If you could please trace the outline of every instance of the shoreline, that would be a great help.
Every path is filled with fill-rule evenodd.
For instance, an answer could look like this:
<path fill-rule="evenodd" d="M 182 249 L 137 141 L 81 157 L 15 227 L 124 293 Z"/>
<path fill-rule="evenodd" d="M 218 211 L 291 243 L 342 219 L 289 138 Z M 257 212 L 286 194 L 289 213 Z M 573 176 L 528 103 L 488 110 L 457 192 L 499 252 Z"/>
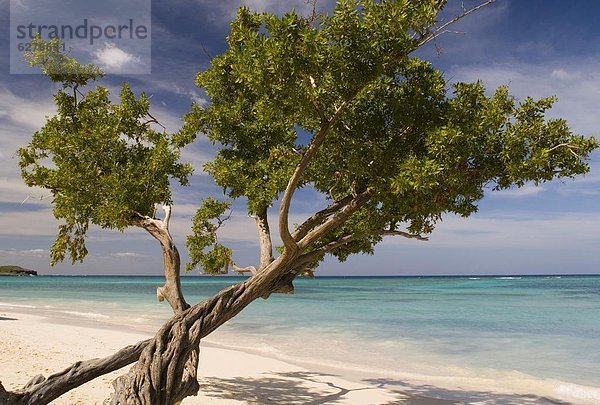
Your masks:
<path fill-rule="evenodd" d="M 375 370 L 355 369 L 324 362 L 296 359 L 286 354 L 278 355 L 251 348 L 234 347 L 219 343 L 218 332 L 202 342 L 199 375 L 201 386 L 200 396 L 187 399 L 184 404 L 207 403 L 211 404 L 278 403 L 325 403 L 329 400 L 339 404 L 355 404 L 412 403 L 422 405 L 436 404 L 475 403 L 490 399 L 505 403 L 535 404 L 596 403 L 598 398 L 585 399 L 581 397 L 583 386 L 566 383 L 559 399 L 552 395 L 532 395 L 531 392 L 544 392 L 544 388 L 524 374 L 522 388 L 510 393 L 501 383 L 494 384 L 492 379 L 483 377 L 477 380 L 470 377 L 425 377 L 406 373 L 400 376 L 382 373 Z M 9 391 L 23 385 L 36 374 L 42 373 L 46 375 L 56 372 L 76 361 L 109 355 L 124 346 L 150 337 L 152 333 L 140 330 L 142 325 L 119 325 L 81 316 L 58 317 L 36 308 L 0 308 L 0 327 L 8 337 L 8 342 L 0 342 L 0 379 Z M 90 403 L 101 403 L 111 391 L 110 382 L 124 371 L 120 370 L 89 383 L 58 399 L 55 404 Z M 15 363 L 20 365 L 21 369 L 16 369 Z"/>
<path fill-rule="evenodd" d="M 341 404 L 371 404 L 392 403 L 415 397 L 394 392 L 385 388 L 347 380 L 337 375 L 317 372 L 272 358 L 220 347 L 210 343 L 203 343 L 201 347 L 201 359 L 199 368 L 200 392 L 198 396 L 186 398 L 182 404 L 238 404 L 271 402 L 276 403 L 323 403 L 328 400 Z M 88 323 L 67 322 L 23 312 L 0 310 L 0 327 L 3 332 L 3 338 L 0 342 L 0 379 L 7 390 L 19 389 L 37 374 L 48 375 L 61 370 L 76 361 L 110 355 L 120 348 L 152 336 L 141 332 L 118 330 L 110 325 L 92 325 Z M 101 404 L 111 393 L 111 381 L 129 368 L 125 368 L 92 381 L 58 398 L 52 404 Z M 425 404 L 443 404 L 449 402 L 421 397 Z"/>

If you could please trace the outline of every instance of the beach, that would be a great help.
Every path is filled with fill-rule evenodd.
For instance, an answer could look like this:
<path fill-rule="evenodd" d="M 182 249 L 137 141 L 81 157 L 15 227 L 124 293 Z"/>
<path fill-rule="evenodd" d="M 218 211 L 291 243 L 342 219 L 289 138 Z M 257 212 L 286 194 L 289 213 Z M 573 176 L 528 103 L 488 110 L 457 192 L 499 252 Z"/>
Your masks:
<path fill-rule="evenodd" d="M 307 403 L 370 404 L 394 403 L 409 397 L 390 390 L 369 384 L 353 382 L 334 375 L 312 372 L 308 369 L 278 360 L 239 351 L 203 345 L 199 370 L 201 387 L 200 394 L 185 400 L 183 404 Z M 146 334 L 92 326 L 88 323 L 64 322 L 59 323 L 50 319 L 23 313 L 1 311 L 0 316 L 0 359 L 1 381 L 9 391 L 21 387 L 37 374 L 49 375 L 64 368 L 77 361 L 110 355 L 122 347 L 150 337 Z M 111 381 L 124 371 L 117 371 L 90 382 L 64 395 L 53 403 L 59 404 L 101 404 L 111 393 Z"/>
<path fill-rule="evenodd" d="M 474 278 L 386 278 L 298 280 L 296 296 L 278 296 L 252 304 L 248 309 L 202 341 L 199 372 L 200 396 L 186 399 L 183 404 L 417 404 L 597 404 L 600 400 L 597 365 L 598 295 L 599 278 L 537 278 L 499 277 L 486 279 Z M 0 379 L 7 390 L 19 389 L 38 373 L 47 376 L 78 361 L 111 355 L 120 348 L 150 337 L 170 315 L 168 306 L 155 302 L 151 292 L 160 277 L 38 277 L 0 280 Z M 56 404 L 100 404 L 111 393 L 111 383 L 124 369 L 92 381 L 56 400 Z M 196 302 L 237 280 L 201 278 L 183 280 L 184 288 Z"/>

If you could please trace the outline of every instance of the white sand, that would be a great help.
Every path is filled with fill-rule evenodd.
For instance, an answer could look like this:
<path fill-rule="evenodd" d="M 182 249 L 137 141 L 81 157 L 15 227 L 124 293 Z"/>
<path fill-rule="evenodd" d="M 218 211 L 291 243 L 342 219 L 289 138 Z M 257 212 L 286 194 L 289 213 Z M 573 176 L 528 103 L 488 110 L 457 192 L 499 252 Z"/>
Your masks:
<path fill-rule="evenodd" d="M 460 377 L 460 371 L 444 377 L 428 376 L 427 380 L 378 378 L 368 380 L 365 372 L 352 381 L 357 376 L 340 371 L 319 372 L 297 365 L 260 355 L 202 344 L 199 373 L 201 389 L 199 396 L 187 398 L 183 404 L 354 404 L 358 405 L 381 404 L 439 405 L 460 404 L 557 404 L 557 399 L 574 404 L 600 404 L 600 389 L 548 380 L 533 380 L 517 372 L 510 387 L 489 378 Z M 68 367 L 76 361 L 108 356 L 123 347 L 148 338 L 148 334 L 133 331 L 125 324 L 119 329 L 114 325 L 109 327 L 104 323 L 74 315 L 71 319 L 39 316 L 26 309 L 0 309 L 0 380 L 7 390 L 19 389 L 37 374 L 48 375 Z M 119 370 L 88 383 L 62 396 L 54 404 L 101 404 L 110 394 L 112 381 L 126 370 Z M 556 399 L 549 401 L 546 396 Z"/>
<path fill-rule="evenodd" d="M 202 346 L 199 374 L 202 388 L 199 396 L 186 399 L 183 404 L 221 404 L 272 403 L 281 404 L 300 403 L 373 404 L 396 403 L 405 396 L 396 392 L 364 383 L 357 383 L 332 375 L 313 373 L 306 369 L 277 360 L 238 351 Z M 58 324 L 41 317 L 29 314 L 10 312 L 0 312 L 0 380 L 8 391 L 22 386 L 37 374 L 48 375 L 61 370 L 76 361 L 106 356 L 127 345 L 150 337 L 139 333 L 91 327 L 89 322 L 83 325 L 74 319 L 72 324 Z M 123 370 L 104 376 L 64 395 L 53 403 L 59 404 L 101 404 L 111 391 L 111 382 Z"/>

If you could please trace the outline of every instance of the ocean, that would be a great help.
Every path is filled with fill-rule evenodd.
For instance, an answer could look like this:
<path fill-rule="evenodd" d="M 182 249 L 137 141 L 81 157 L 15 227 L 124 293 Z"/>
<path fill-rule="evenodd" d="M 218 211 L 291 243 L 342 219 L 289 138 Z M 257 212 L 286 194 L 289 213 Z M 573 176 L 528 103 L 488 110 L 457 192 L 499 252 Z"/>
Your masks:
<path fill-rule="evenodd" d="M 295 295 L 274 295 L 268 300 L 258 300 L 207 339 L 208 344 L 232 347 L 318 368 L 343 370 L 361 377 L 368 376 L 440 386 L 480 388 L 483 393 L 490 385 L 509 391 L 529 392 L 539 396 L 581 398 L 583 402 L 600 403 L 600 276 L 527 276 L 519 277 L 324 277 L 297 280 Z M 170 315 L 169 305 L 156 303 L 155 290 L 161 283 L 161 277 L 99 277 L 0 277 L 0 310 L 33 312 L 53 318 L 85 320 L 95 324 L 121 325 L 152 332 Z M 184 277 L 183 287 L 187 302 L 197 302 L 242 278 Z"/>

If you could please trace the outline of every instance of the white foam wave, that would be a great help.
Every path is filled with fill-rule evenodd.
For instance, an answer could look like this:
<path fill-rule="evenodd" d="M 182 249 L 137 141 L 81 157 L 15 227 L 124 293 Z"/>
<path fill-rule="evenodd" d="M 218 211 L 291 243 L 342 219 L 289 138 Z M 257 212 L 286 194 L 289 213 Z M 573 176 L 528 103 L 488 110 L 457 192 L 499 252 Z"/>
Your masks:
<path fill-rule="evenodd" d="M 6 307 L 19 308 L 36 308 L 36 306 L 21 304 L 14 304 L 10 303 L 0 302 L 0 306 Z"/>
<path fill-rule="evenodd" d="M 568 383 L 561 382 L 556 385 L 555 391 L 558 395 L 563 396 L 567 396 L 578 401 L 583 401 L 593 403 L 600 403 L 600 388 L 595 387 L 591 387 Z"/>
<path fill-rule="evenodd" d="M 499 277 L 495 279 L 502 280 L 519 280 L 523 278 L 521 277 Z"/>
<path fill-rule="evenodd" d="M 60 311 L 63 313 L 67 314 L 86 318 L 97 319 L 106 319 L 110 318 L 109 316 L 102 314 L 90 312 L 67 311 L 66 311 Z"/>

